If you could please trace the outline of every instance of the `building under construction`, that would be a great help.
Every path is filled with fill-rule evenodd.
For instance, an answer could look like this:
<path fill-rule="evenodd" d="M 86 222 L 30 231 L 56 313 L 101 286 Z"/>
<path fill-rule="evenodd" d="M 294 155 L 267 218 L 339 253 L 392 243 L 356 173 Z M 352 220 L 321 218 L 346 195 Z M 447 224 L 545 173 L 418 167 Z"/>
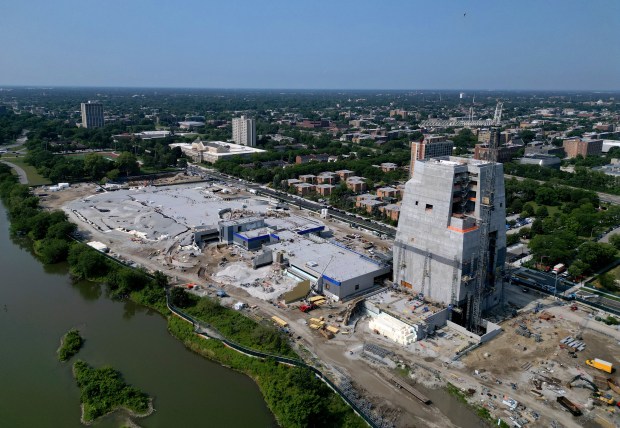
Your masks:
<path fill-rule="evenodd" d="M 505 196 L 502 164 L 466 158 L 444 156 L 416 162 L 414 175 L 406 184 L 397 233 L 394 245 L 393 282 L 416 293 L 422 293 L 425 299 L 450 306 L 454 309 L 453 320 L 475 331 L 479 330 L 482 312 L 500 303 L 502 291 L 502 272 L 506 250 L 505 219 Z"/>

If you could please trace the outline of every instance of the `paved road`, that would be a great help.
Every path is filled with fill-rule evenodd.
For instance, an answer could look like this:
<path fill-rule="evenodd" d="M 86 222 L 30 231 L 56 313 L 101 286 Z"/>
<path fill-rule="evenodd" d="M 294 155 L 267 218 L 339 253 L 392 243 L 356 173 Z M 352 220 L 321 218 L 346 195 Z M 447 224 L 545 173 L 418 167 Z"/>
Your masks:
<path fill-rule="evenodd" d="M 609 237 L 614 234 L 620 234 L 620 226 L 612 230 L 608 233 L 606 233 L 603 237 L 598 240 L 598 242 L 607 243 L 609 242 Z"/>
<path fill-rule="evenodd" d="M 26 172 L 20 167 L 10 162 L 2 160 L 0 160 L 0 162 L 4 163 L 12 168 L 16 171 L 19 178 L 20 183 L 23 184 L 28 184 L 28 181 Z"/>

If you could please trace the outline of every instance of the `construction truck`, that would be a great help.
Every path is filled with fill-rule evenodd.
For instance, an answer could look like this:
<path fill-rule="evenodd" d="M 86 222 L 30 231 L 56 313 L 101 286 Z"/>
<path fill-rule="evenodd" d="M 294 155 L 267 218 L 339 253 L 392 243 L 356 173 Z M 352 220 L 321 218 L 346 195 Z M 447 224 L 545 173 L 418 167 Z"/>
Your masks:
<path fill-rule="evenodd" d="M 608 373 L 612 373 L 613 369 L 613 367 L 612 363 L 596 358 L 592 359 L 594 360 L 585 360 L 586 364 L 590 366 Z"/>
<path fill-rule="evenodd" d="M 558 274 L 559 274 L 565 271 L 566 270 L 566 266 L 564 264 L 560 263 L 558 264 L 556 264 L 553 268 L 553 273 Z"/>
<path fill-rule="evenodd" d="M 592 394 L 592 397 L 608 405 L 615 405 L 616 403 L 611 394 L 603 394 L 599 392 Z"/>
<path fill-rule="evenodd" d="M 311 303 L 304 303 L 299 306 L 299 308 L 302 312 L 306 313 L 309 312 L 317 307 L 313 302 L 309 302 Z"/>
<path fill-rule="evenodd" d="M 578 380 L 583 382 L 583 384 L 580 384 L 574 386 L 578 387 L 584 387 L 592 389 L 593 393 L 598 393 L 599 389 L 596 384 L 592 382 L 586 378 L 580 375 L 577 375 L 569 381 L 567 382 L 567 386 L 569 389 L 573 388 L 573 384 Z"/>

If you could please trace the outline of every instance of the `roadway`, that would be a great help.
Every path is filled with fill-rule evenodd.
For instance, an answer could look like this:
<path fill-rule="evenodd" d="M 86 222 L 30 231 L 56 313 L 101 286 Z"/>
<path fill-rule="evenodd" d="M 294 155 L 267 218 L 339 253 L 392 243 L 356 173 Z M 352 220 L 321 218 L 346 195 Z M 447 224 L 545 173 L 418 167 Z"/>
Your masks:
<path fill-rule="evenodd" d="M 511 278 L 512 282 L 521 286 L 538 290 L 551 295 L 558 294 L 556 295 L 570 294 L 578 288 L 581 288 L 580 284 L 576 284 L 561 277 L 557 277 L 557 289 L 554 294 L 556 279 L 556 275 L 552 273 L 542 272 L 529 269 L 523 267 L 513 270 Z M 620 314 L 620 301 L 614 300 L 601 295 L 590 294 L 584 289 L 575 293 L 581 303 L 588 304 L 616 314 Z"/>

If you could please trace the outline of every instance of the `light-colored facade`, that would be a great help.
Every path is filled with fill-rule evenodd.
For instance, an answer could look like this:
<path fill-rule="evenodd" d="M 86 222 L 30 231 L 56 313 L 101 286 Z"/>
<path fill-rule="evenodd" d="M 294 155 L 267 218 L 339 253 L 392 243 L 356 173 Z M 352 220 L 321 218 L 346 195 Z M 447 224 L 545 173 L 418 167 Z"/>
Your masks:
<path fill-rule="evenodd" d="M 489 266 L 481 308 L 485 310 L 499 303 L 502 284 L 501 271 L 504 265 L 506 249 L 505 220 L 505 197 L 502 164 L 455 157 L 443 157 L 416 162 L 414 177 L 407 182 L 394 246 L 393 269 L 394 283 L 414 292 L 423 294 L 429 300 L 448 305 L 454 303 L 461 307 L 465 306 L 474 289 L 480 239 L 479 221 L 481 213 L 481 196 L 480 187 L 485 185 L 488 175 L 495 168 L 493 205 L 489 227 Z"/>
<path fill-rule="evenodd" d="M 89 101 L 88 103 L 81 103 L 81 107 L 82 127 L 87 128 L 96 128 L 104 126 L 104 119 L 103 104 Z"/>
<path fill-rule="evenodd" d="M 418 340 L 418 326 L 413 326 L 405 323 L 383 312 L 369 320 L 369 329 L 401 345 L 406 346 Z"/>
<path fill-rule="evenodd" d="M 235 143 L 246 146 L 255 147 L 256 145 L 256 124 L 254 119 L 250 119 L 245 117 L 244 115 L 239 118 L 232 118 L 232 137 Z"/>

